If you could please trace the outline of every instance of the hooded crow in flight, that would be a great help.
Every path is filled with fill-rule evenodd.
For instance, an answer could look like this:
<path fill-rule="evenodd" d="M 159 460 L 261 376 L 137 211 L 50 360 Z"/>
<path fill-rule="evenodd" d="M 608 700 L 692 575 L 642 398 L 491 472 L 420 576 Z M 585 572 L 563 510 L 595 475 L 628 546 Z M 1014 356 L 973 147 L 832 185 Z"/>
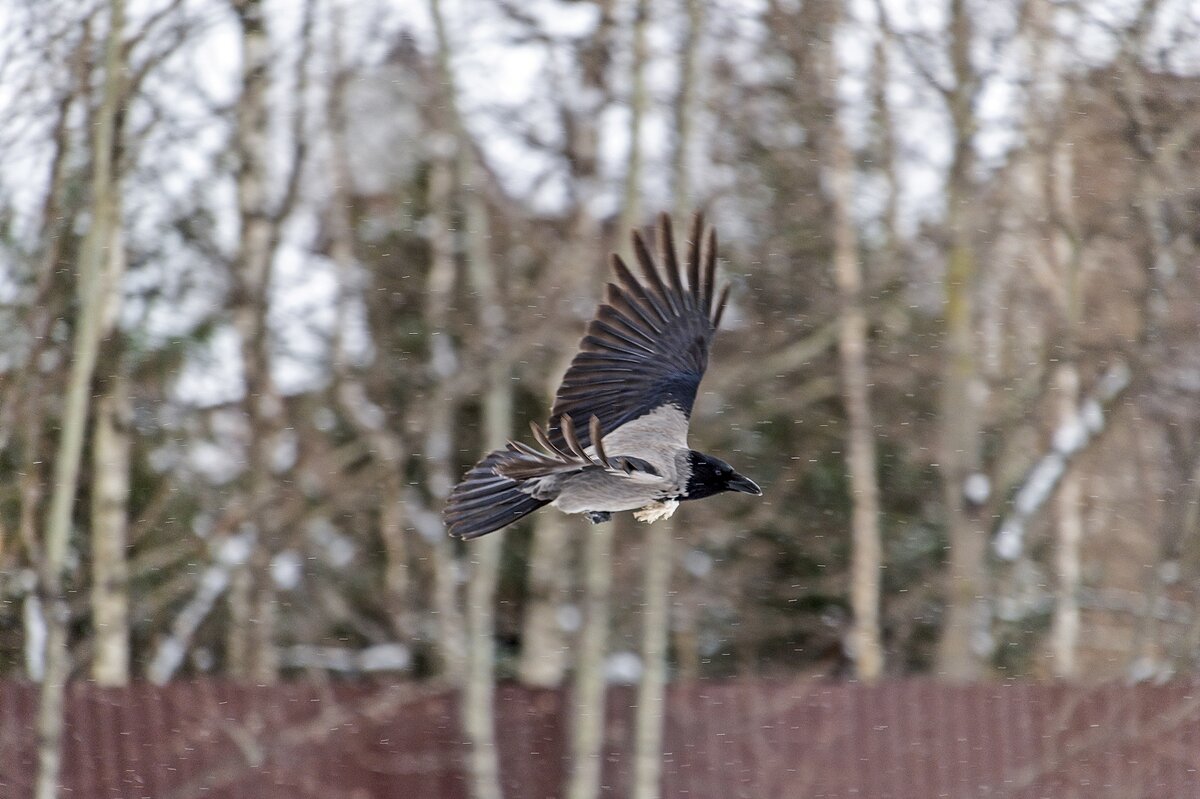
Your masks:
<path fill-rule="evenodd" d="M 728 285 L 715 292 L 716 236 L 698 213 L 693 220 L 685 265 L 678 262 L 669 216 L 661 214 L 657 230 L 658 260 L 654 259 L 640 233 L 633 232 L 633 246 L 640 274 L 636 276 L 617 254 L 610 257 L 616 281 L 607 284 L 605 302 L 600 305 L 557 392 L 547 429 L 531 423 L 538 448 L 514 441 L 483 458 L 451 492 L 444 515 L 450 535 L 470 540 L 506 526 L 547 504 L 570 514 L 584 514 L 593 524 L 609 520 L 614 512 L 633 510 L 636 518 L 647 523 L 671 516 L 680 501 L 703 498 L 726 490 L 761 495 L 760 487 L 720 459 L 691 449 L 686 442 L 690 415 L 728 295 Z"/>

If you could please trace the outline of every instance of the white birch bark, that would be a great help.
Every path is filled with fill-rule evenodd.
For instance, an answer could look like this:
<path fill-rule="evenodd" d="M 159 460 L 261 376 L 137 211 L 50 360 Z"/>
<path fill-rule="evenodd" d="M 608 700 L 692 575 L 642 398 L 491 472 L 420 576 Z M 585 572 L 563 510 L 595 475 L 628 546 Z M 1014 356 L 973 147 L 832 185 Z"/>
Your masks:
<path fill-rule="evenodd" d="M 1071 679 L 1077 676 L 1077 652 L 1080 628 L 1081 548 L 1083 532 L 1081 479 L 1077 469 L 1067 467 L 1055 501 L 1056 529 L 1055 544 L 1056 598 L 1050 633 L 1053 673 L 1059 679 Z M 1058 429 L 1075 429 L 1083 425 L 1079 416 L 1080 383 L 1078 370 L 1073 362 L 1066 362 L 1056 370 L 1055 380 L 1058 397 Z"/>
<path fill-rule="evenodd" d="M 275 490 L 270 451 L 283 408 L 270 376 L 268 310 L 276 221 L 268 203 L 268 172 L 271 155 L 267 101 L 271 52 L 261 0 L 232 0 L 240 24 L 241 88 L 235 111 L 234 151 L 237 159 L 237 200 L 240 223 L 238 244 L 233 266 L 235 296 L 232 306 L 233 321 L 240 338 L 244 391 L 243 404 L 248 426 L 246 454 L 248 469 L 247 487 L 258 549 L 232 577 L 229 600 L 230 614 L 227 659 L 233 676 L 266 684 L 276 680 L 278 669 L 275 647 L 275 601 L 273 585 L 267 572 L 272 549 L 269 497 Z"/>
<path fill-rule="evenodd" d="M 47 637 L 44 678 L 41 685 L 36 723 L 38 767 L 34 793 L 36 799 L 53 799 L 58 796 L 62 753 L 63 700 L 70 669 L 68 645 L 69 608 L 66 601 L 64 579 L 87 420 L 91 384 L 99 350 L 104 297 L 101 289 L 108 250 L 119 222 L 119 198 L 116 192 L 115 161 L 118 110 L 122 92 L 124 0 L 109 0 L 109 27 L 105 46 L 103 95 L 95 114 L 92 158 L 91 219 L 78 264 L 77 293 L 81 309 L 74 335 L 72 359 L 54 467 L 54 479 L 45 531 L 45 544 L 41 566 L 41 587 L 46 599 Z"/>
<path fill-rule="evenodd" d="M 593 799 L 599 794 L 605 726 L 605 665 L 607 656 L 612 574 L 612 552 L 615 523 L 593 525 L 584 539 L 583 568 L 584 616 L 575 663 L 571 728 L 571 770 L 568 777 L 566 799 Z M 585 88 L 592 90 L 598 99 L 603 96 L 599 90 L 606 84 L 604 72 L 607 25 L 611 17 L 611 3 L 603 3 L 601 10 L 601 21 L 593 51 L 584 58 Z M 592 195 L 596 174 L 593 170 L 581 188 L 583 203 L 580 208 L 578 231 L 582 235 L 591 226 L 591 212 L 588 201 Z M 593 129 L 588 143 L 592 157 L 599 153 L 598 131 Z M 638 174 L 626 174 L 626 181 L 635 185 L 641 182 Z"/>
<path fill-rule="evenodd" d="M 966 0 L 951 0 L 947 47 L 955 84 L 944 92 L 953 127 L 953 156 L 946 184 L 946 229 L 949 240 L 944 283 L 944 328 L 942 382 L 940 404 L 940 459 L 943 503 L 949 550 L 946 611 L 937 653 L 937 673 L 948 679 L 961 682 L 982 677 L 990 650 L 986 560 L 987 533 L 976 504 L 967 498 L 968 480 L 980 474 L 981 460 L 980 419 L 982 399 L 974 337 L 976 266 L 969 209 L 973 196 L 972 173 L 975 126 L 974 105 L 978 82 L 970 57 L 974 30 Z"/>
<path fill-rule="evenodd" d="M 871 683 L 882 677 L 883 659 L 879 622 L 882 547 L 879 525 L 879 492 L 877 482 L 873 419 L 870 404 L 870 378 L 867 365 L 867 320 L 860 302 L 863 284 L 852 205 L 854 193 L 854 163 L 838 118 L 836 92 L 831 91 L 829 99 L 832 117 L 827 130 L 827 153 L 834 220 L 833 272 L 842 305 L 839 321 L 839 354 L 843 397 L 848 427 L 846 459 L 852 498 L 851 606 L 854 620 L 850 633 L 850 653 L 858 680 Z M 827 49 L 829 86 L 837 86 L 841 72 L 833 45 Z"/>
<path fill-rule="evenodd" d="M 457 279 L 453 230 L 453 196 L 457 142 L 448 107 L 449 97 L 444 93 L 440 100 L 441 114 L 429 144 L 431 163 L 428 191 L 431 261 L 426 284 L 426 328 L 429 338 L 428 369 L 432 384 L 428 397 L 430 405 L 426 411 L 424 457 L 428 490 L 436 506 L 440 508 L 453 486 L 456 477 L 452 463 L 454 416 L 458 401 L 449 382 L 459 368 L 459 359 L 448 330 L 450 304 Z M 466 632 L 460 605 L 459 579 L 460 567 L 450 541 L 443 531 L 429 539 L 433 555 L 434 605 L 438 628 L 437 640 L 438 656 L 442 672 L 454 684 L 463 686 L 467 668 Z M 438 0 L 429 0 L 436 26 L 442 24 Z M 442 30 L 437 36 L 443 41 L 445 34 Z"/>
<path fill-rule="evenodd" d="M 506 316 L 500 294 L 496 266 L 491 254 L 490 227 L 484 194 L 483 171 L 478 167 L 472 143 L 458 109 L 451 48 L 438 0 L 429 0 L 437 37 L 439 70 L 452 134 L 456 139 L 459 178 L 465 190 L 464 204 L 468 278 L 475 295 L 482 340 L 476 348 L 486 357 L 488 377 L 484 402 L 484 450 L 502 448 L 511 434 L 513 391 L 509 376 L 508 353 L 504 351 Z M 463 726 L 471 745 L 469 759 L 472 794 L 476 799 L 498 799 L 502 796 L 494 714 L 494 618 L 499 566 L 504 534 L 498 531 L 467 545 L 472 563 L 467 586 L 467 666 L 462 709 Z"/>
<path fill-rule="evenodd" d="M 613 536 L 612 523 L 595 526 L 585 543 L 583 584 L 585 597 L 584 622 L 577 650 L 571 724 L 571 747 L 572 759 L 566 794 L 567 799 L 595 799 L 600 791 L 605 714 L 605 665 L 607 654 L 610 597 L 612 577 L 611 565 Z"/>
<path fill-rule="evenodd" d="M 330 255 L 337 267 L 339 283 L 336 327 L 331 347 L 331 367 L 337 383 L 337 400 L 358 432 L 370 442 L 371 454 L 381 465 L 380 496 L 380 535 L 386 558 L 383 574 L 383 583 L 389 617 L 396 634 L 407 640 L 416 632 L 414 615 L 410 606 L 409 548 L 406 533 L 403 475 L 406 468 L 407 452 L 401 436 L 388 430 L 381 415 L 368 412 L 370 403 L 365 386 L 346 362 L 344 335 L 347 328 L 351 296 L 361 290 L 360 279 L 361 266 L 356 256 L 351 206 L 353 189 L 347 140 L 346 72 L 339 32 L 342 28 L 342 13 L 335 7 L 333 17 L 332 47 L 333 77 L 326 108 L 330 141 L 329 165 L 331 182 L 330 237 Z"/>
<path fill-rule="evenodd" d="M 529 563 L 527 608 L 522 625 L 522 643 L 517 676 L 526 685 L 549 688 L 560 686 L 569 665 L 569 649 L 562 619 L 571 583 L 570 560 L 570 543 L 564 517 L 557 513 L 547 512 L 534 515 L 533 543 Z"/>
<path fill-rule="evenodd" d="M 667 519 L 651 525 L 645 531 L 641 654 L 643 669 L 638 683 L 635 721 L 633 799 L 654 799 L 660 795 L 665 715 L 665 688 L 667 683 L 671 585 L 676 519 Z M 687 217 L 689 182 L 688 168 L 693 126 L 691 116 L 697 41 L 701 32 L 702 0 L 687 0 L 686 25 L 680 53 L 680 83 L 675 102 L 675 146 L 671 163 L 676 223 L 682 226 Z M 648 4 L 639 1 L 635 35 L 635 82 L 644 98 L 645 27 L 647 23 Z M 627 195 L 636 194 L 636 187 L 631 180 L 626 188 Z M 642 159 L 630 159 L 630 175 L 638 175 L 631 167 Z M 631 121 L 631 130 L 638 129 Z"/>
<path fill-rule="evenodd" d="M 630 246 L 624 237 L 641 222 L 641 184 L 643 153 L 641 142 L 643 122 L 647 104 L 647 92 L 644 68 L 647 57 L 646 29 L 649 15 L 649 0 L 634 0 L 634 18 L 632 22 L 632 62 L 630 75 L 629 120 L 628 134 L 630 141 L 626 162 L 626 175 L 619 226 L 622 251 L 631 256 Z"/>
<path fill-rule="evenodd" d="M 93 680 L 100 685 L 125 685 L 130 679 L 130 646 L 127 548 L 128 506 L 130 483 L 130 378 L 123 365 L 116 323 L 121 296 L 120 281 L 125 265 L 123 238 L 118 230 L 114 236 L 103 291 L 105 304 L 102 336 L 110 342 L 108 365 L 111 369 L 104 382 L 103 392 L 96 400 L 92 454 L 92 589 L 91 600 L 95 647 L 92 669 Z"/>
<path fill-rule="evenodd" d="M 574 216 L 568 241 L 554 270 L 563 276 L 565 307 L 569 314 L 583 308 L 590 313 L 591 303 L 578 304 L 580 296 L 591 296 L 590 291 L 597 282 L 589 270 L 600 261 L 595 248 L 601 233 L 591 208 L 598 191 L 599 126 L 597 122 L 609 99 L 606 73 L 611 36 L 613 0 L 600 0 L 600 17 L 595 33 L 585 42 L 578 53 L 581 86 L 568 97 L 561 98 L 564 117 L 571 119 L 567 130 Z M 569 661 L 567 629 L 563 625 L 573 575 L 568 566 L 575 536 L 610 535 L 602 526 L 591 527 L 574 518 L 545 513 L 536 515 L 529 569 L 529 607 L 524 618 L 519 676 L 529 685 L 551 686 L 561 684 Z M 561 367 L 552 376 L 546 392 L 552 397 L 572 353 L 566 353 Z M 577 313 L 566 318 L 577 324 Z"/>
<path fill-rule="evenodd" d="M 666 705 L 665 688 L 667 682 L 670 581 L 672 569 L 675 521 L 671 518 L 649 525 L 646 531 L 644 560 L 641 656 L 643 667 L 637 690 L 635 725 L 633 799 L 654 799 L 660 795 L 663 754 L 663 737 Z"/>

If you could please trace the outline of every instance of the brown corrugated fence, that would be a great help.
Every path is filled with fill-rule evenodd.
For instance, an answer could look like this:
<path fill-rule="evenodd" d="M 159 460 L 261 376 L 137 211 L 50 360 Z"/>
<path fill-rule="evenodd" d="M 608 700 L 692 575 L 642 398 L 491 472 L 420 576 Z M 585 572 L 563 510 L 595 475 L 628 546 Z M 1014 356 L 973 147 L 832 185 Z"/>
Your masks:
<path fill-rule="evenodd" d="M 916 678 L 869 687 L 844 682 L 755 680 L 677 685 L 669 691 L 664 760 L 664 797 L 684 799 L 1019 797 L 1145 797 L 1200 797 L 1200 684 L 1085 687 L 1021 683 L 952 686 Z M 110 690 L 78 682 L 69 688 L 64 795 L 102 799 L 278 798 L 367 799 L 468 799 L 454 694 L 414 685 L 317 684 L 308 681 L 261 688 L 209 680 Z M 566 694 L 502 684 L 496 695 L 505 797 L 524 799 L 555 799 L 566 771 Z M 0 683 L 0 797 L 30 796 L 35 767 L 35 685 Z M 631 775 L 632 691 L 610 690 L 604 774 L 604 797 L 627 797 Z"/>

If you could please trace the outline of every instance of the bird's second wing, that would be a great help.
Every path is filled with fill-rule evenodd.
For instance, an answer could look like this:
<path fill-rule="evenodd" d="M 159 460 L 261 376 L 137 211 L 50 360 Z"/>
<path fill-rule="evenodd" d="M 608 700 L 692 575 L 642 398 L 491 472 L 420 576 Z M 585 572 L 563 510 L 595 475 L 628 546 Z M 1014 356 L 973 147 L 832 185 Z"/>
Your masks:
<path fill-rule="evenodd" d="M 706 229 L 699 213 L 694 217 L 684 265 L 677 259 L 669 216 L 662 214 L 657 231 L 659 259 L 653 257 L 640 233 L 633 232 L 633 246 L 640 273 L 636 276 L 615 253 L 611 260 L 616 279 L 607 285 L 605 300 L 599 307 L 558 390 L 551 414 L 549 437 L 559 447 L 566 445 L 560 422 L 565 414 L 577 419 L 599 418 L 599 425 L 606 433 L 667 405 L 674 405 L 688 418 L 707 364 L 710 345 L 728 297 L 728 285 L 718 293 L 715 288 L 716 236 L 711 228 Z M 591 444 L 590 431 L 578 430 L 583 446 Z"/>
<path fill-rule="evenodd" d="M 539 450 L 516 441 L 509 441 L 504 460 L 495 466 L 496 474 L 514 480 L 529 480 L 560 473 L 567 473 L 598 468 L 614 475 L 647 481 L 660 479 L 659 471 L 645 460 L 629 456 L 609 457 L 601 443 L 589 447 L 583 443 L 571 416 L 567 414 L 560 418 L 561 429 L 566 447 L 561 447 L 552 442 L 546 431 L 535 423 L 531 423 L 534 438 L 543 449 Z M 603 438 L 597 417 L 593 416 L 588 427 L 588 440 L 602 443 Z"/>

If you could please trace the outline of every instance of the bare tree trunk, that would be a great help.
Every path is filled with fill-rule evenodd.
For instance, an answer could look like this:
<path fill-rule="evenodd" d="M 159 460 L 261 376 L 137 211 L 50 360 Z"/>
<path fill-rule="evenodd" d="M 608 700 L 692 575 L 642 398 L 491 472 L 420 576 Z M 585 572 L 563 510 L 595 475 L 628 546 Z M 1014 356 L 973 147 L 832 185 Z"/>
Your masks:
<path fill-rule="evenodd" d="M 466 671 L 466 633 L 459 598 L 459 565 L 448 537 L 441 534 L 430 541 L 433 559 L 434 596 L 433 609 L 437 626 L 437 654 L 441 672 L 450 683 L 462 686 Z M 425 458 L 429 470 L 428 479 L 433 500 L 440 507 L 454 483 L 449 462 L 452 443 L 452 427 L 455 404 L 450 397 L 443 396 L 441 402 L 435 402 L 427 418 L 428 432 L 425 443 Z"/>
<path fill-rule="evenodd" d="M 827 130 L 828 154 L 834 221 L 833 273 L 842 305 L 839 323 L 839 349 L 843 396 L 848 422 L 847 462 L 852 498 L 851 605 L 854 619 L 850 635 L 850 648 L 857 678 L 869 684 L 879 679 L 884 667 L 879 625 L 880 583 L 882 560 L 873 419 L 870 404 L 870 381 L 867 364 L 867 321 L 861 305 L 862 278 L 852 206 L 853 201 L 854 163 L 838 117 L 836 91 L 831 91 L 828 99 L 831 116 Z M 837 87 L 841 73 L 833 45 L 826 46 L 828 87 Z"/>
<path fill-rule="evenodd" d="M 1030 208 L 1031 225 L 1041 229 L 1039 248 L 1044 257 L 1034 256 L 1034 264 L 1046 263 L 1044 274 L 1059 316 L 1060 331 L 1056 337 L 1056 363 L 1051 384 L 1056 400 L 1053 444 L 1064 449 L 1083 446 L 1086 427 L 1081 410 L 1082 396 L 1076 339 L 1080 297 L 1080 262 L 1083 247 L 1075 213 L 1073 150 L 1069 143 L 1052 137 L 1062 135 L 1061 110 L 1064 93 L 1062 68 L 1055 45 L 1054 6 L 1046 0 L 1033 0 L 1027 5 L 1025 33 L 1029 46 L 1029 70 L 1034 79 L 1030 84 L 1025 122 L 1028 153 L 1017 168 L 1029 175 L 1021 184 L 1032 196 L 1021 198 Z M 1080 628 L 1079 592 L 1081 585 L 1080 549 L 1083 531 L 1081 477 L 1074 463 L 1064 459 L 1058 490 L 1054 496 L 1055 532 L 1055 602 L 1049 638 L 1052 672 L 1059 679 L 1073 679 L 1077 674 L 1077 652 Z"/>
<path fill-rule="evenodd" d="M 586 540 L 584 558 L 585 617 L 577 652 L 574 686 L 574 702 L 571 735 L 572 764 L 566 794 L 567 799 L 593 799 L 599 794 L 604 736 L 605 696 L 605 677 L 612 573 L 611 566 L 613 535 L 613 524 L 595 525 Z"/>
<path fill-rule="evenodd" d="M 120 298 L 120 278 L 124 271 L 125 255 L 121 234 L 118 230 L 113 238 L 105 290 L 105 304 L 102 335 L 107 341 L 109 375 L 105 379 L 102 393 L 97 400 L 94 414 L 92 508 L 92 608 L 95 648 L 91 676 L 99 685 L 123 685 L 129 682 L 130 638 L 128 613 L 127 512 L 130 484 L 130 378 L 122 363 L 120 334 L 116 327 Z"/>
<path fill-rule="evenodd" d="M 660 795 L 665 711 L 665 687 L 667 679 L 668 635 L 670 623 L 669 596 L 674 538 L 674 520 L 665 520 L 650 525 L 646 531 L 644 560 L 642 630 L 641 650 L 643 669 L 638 685 L 635 723 L 633 799 L 654 799 Z"/>
<path fill-rule="evenodd" d="M 1058 281 L 1063 335 L 1054 381 L 1058 397 L 1057 431 L 1082 431 L 1087 429 L 1081 414 L 1081 383 L 1077 339 L 1081 297 L 1080 275 L 1083 246 L 1075 209 L 1073 148 L 1066 142 L 1047 141 L 1053 119 L 1051 109 L 1060 107 L 1059 66 L 1049 55 L 1053 8 L 1042 0 L 1032 4 L 1035 70 L 1051 85 L 1031 94 L 1039 107 L 1048 109 L 1037 117 L 1038 130 L 1032 138 L 1039 144 L 1046 175 L 1043 182 L 1047 216 L 1053 221 L 1047 244 Z M 1081 625 L 1079 593 L 1082 586 L 1081 549 L 1084 528 L 1082 478 L 1075 463 L 1066 464 L 1055 505 L 1055 533 L 1056 599 L 1050 634 L 1054 675 L 1063 680 L 1078 676 L 1077 652 Z"/>
<path fill-rule="evenodd" d="M 571 731 L 572 762 L 566 792 L 567 799 L 592 799 L 599 794 L 605 723 L 606 667 L 610 615 L 609 610 L 612 576 L 612 552 L 615 523 L 594 525 L 585 535 L 583 558 L 584 618 L 576 657 L 573 690 L 574 701 Z M 611 11 L 611 2 L 602 5 L 601 20 L 592 51 L 582 58 L 585 88 L 592 91 L 598 101 L 606 84 L 605 72 Z M 584 174 L 576 233 L 578 242 L 593 236 L 590 206 L 598 173 L 594 166 Z M 597 127 L 593 125 L 581 147 L 594 162 L 599 152 Z M 627 186 L 640 184 L 640 174 L 626 174 Z M 582 109 L 586 114 L 600 109 Z"/>
<path fill-rule="evenodd" d="M 90 82 L 91 41 L 86 37 L 77 45 L 73 83 L 63 94 L 58 106 L 52 136 L 53 151 L 48 170 L 48 189 L 41 215 L 41 238 L 36 275 L 36 299 L 28 325 L 30 342 L 23 362 L 10 370 L 17 375 L 8 401 L 0 411 L 0 424 L 14 431 L 21 450 L 18 472 L 17 491 L 19 508 L 16 526 L 17 538 L 32 563 L 39 564 L 44 556 L 38 534 L 43 518 L 43 500 L 47 482 L 45 475 L 47 429 L 43 395 L 47 376 L 35 365 L 49 338 L 48 331 L 61 313 L 65 292 L 55 289 L 68 282 L 61 279 L 63 244 L 69 237 L 65 234 L 75 217 L 71 199 L 71 127 L 69 121 L 72 106 L 86 100 L 85 88 Z M 44 679 L 45 625 L 42 599 L 35 590 L 36 580 L 23 579 L 22 587 L 26 594 L 22 611 L 26 673 L 32 681 L 40 682 Z M 4 413 L 12 407 L 12 417 Z"/>
<path fill-rule="evenodd" d="M 518 677 L 523 684 L 540 687 L 556 687 L 561 684 L 569 663 L 569 652 L 561 616 L 567 602 L 571 573 L 569 566 L 570 544 L 563 515 L 551 512 L 535 515 L 532 547 L 529 564 L 527 608 L 522 626 L 521 656 L 518 665 Z"/>
<path fill-rule="evenodd" d="M 454 418 L 457 402 L 449 381 L 459 367 L 457 354 L 447 328 L 451 301 L 457 276 L 454 250 L 452 197 L 455 179 L 455 151 L 442 144 L 431 148 L 431 166 L 428 191 L 431 226 L 431 262 L 426 288 L 426 324 L 430 342 L 428 366 L 432 384 L 429 396 L 424 457 L 429 494 L 439 507 L 452 489 L 455 477 L 452 463 Z M 459 603 L 458 566 L 450 540 L 443 533 L 431 541 L 434 566 L 434 607 L 438 623 L 438 654 L 443 673 L 454 684 L 463 685 L 467 667 L 466 633 Z M 441 114 L 437 124 L 442 142 L 454 140 L 454 122 L 447 107 L 453 98 L 448 94 L 450 87 L 444 86 L 440 101 Z M 445 40 L 438 0 L 429 0 L 440 42 Z"/>
<path fill-rule="evenodd" d="M 674 109 L 675 129 L 675 146 L 672 154 L 671 171 L 675 219 L 681 222 L 686 218 L 690 210 L 692 190 L 690 176 L 694 104 L 697 85 L 696 68 L 698 45 L 703 32 L 706 0 L 686 0 L 686 22 L 680 49 L 680 66 L 679 87 Z"/>
<path fill-rule="evenodd" d="M 241 26 L 242 86 L 236 109 L 235 153 L 237 158 L 237 198 L 240 222 L 238 249 L 233 266 L 235 297 L 232 307 L 233 322 L 239 334 L 245 396 L 243 402 L 248 428 L 247 452 L 251 521 L 257 531 L 256 550 L 247 564 L 234 575 L 231 586 L 228 667 L 233 676 L 268 684 L 277 678 L 278 668 L 274 626 L 276 601 L 268 569 L 273 549 L 270 498 L 275 489 L 271 460 L 271 449 L 283 409 L 270 374 L 268 311 L 275 221 L 268 204 L 268 165 L 271 157 L 267 100 L 270 48 L 261 0 L 231 0 Z"/>
<path fill-rule="evenodd" d="M 476 799 L 499 799 L 502 795 L 494 713 L 494 615 L 500 558 L 504 538 L 502 533 L 493 533 L 472 544 L 471 553 L 473 562 L 467 594 L 468 633 L 467 674 L 463 704 L 464 729 L 471 744 L 470 766 L 472 794 Z M 489 387 L 484 409 L 486 449 L 501 448 L 509 436 L 512 411 L 512 392 L 506 362 L 496 357 L 489 369 Z"/>
<path fill-rule="evenodd" d="M 1081 478 L 1076 468 L 1068 466 L 1061 481 L 1055 505 L 1056 517 L 1056 539 L 1055 562 L 1057 576 L 1055 605 L 1050 634 L 1054 675 L 1062 680 L 1077 677 L 1077 651 L 1080 627 L 1080 610 L 1078 593 L 1081 585 L 1080 547 L 1083 533 Z M 1058 394 L 1058 430 L 1073 430 L 1083 424 L 1079 417 L 1080 385 L 1078 370 L 1074 361 L 1059 365 L 1055 375 L 1056 390 Z"/>
<path fill-rule="evenodd" d="M 641 222 L 641 181 L 643 157 L 643 149 L 641 145 L 642 125 L 647 103 L 647 94 L 644 67 L 647 57 L 646 30 L 649 14 L 649 0 L 635 0 L 634 7 L 631 77 L 631 89 L 629 101 L 629 130 L 630 144 L 627 154 L 625 187 L 619 225 L 622 237 Z M 631 254 L 630 247 L 623 238 L 621 245 L 622 250 Z"/>
<path fill-rule="evenodd" d="M 355 252 L 353 222 L 351 211 L 352 176 L 349 164 L 345 86 L 346 71 L 338 31 L 342 30 L 342 15 L 337 7 L 333 10 L 332 55 L 334 76 L 327 100 L 328 129 L 330 140 L 331 207 L 330 212 L 330 253 L 339 273 L 339 292 L 335 333 L 331 348 L 332 371 L 337 382 L 337 400 L 361 435 L 368 439 L 373 457 L 379 462 L 382 473 L 380 491 L 380 536 L 386 559 L 383 572 L 383 585 L 388 613 L 394 631 L 402 640 L 414 636 L 416 624 L 410 606 L 410 576 L 409 549 L 405 527 L 403 474 L 406 467 L 407 453 L 401 436 L 387 429 L 386 423 L 363 412 L 368 399 L 366 388 L 348 367 L 344 345 L 351 295 L 360 290 L 360 267 Z"/>
<path fill-rule="evenodd" d="M 69 610 L 66 599 L 64 579 L 88 413 L 88 401 L 100 343 L 103 308 L 106 297 L 103 287 L 106 259 L 119 223 L 120 208 L 116 187 L 116 162 L 117 118 L 122 93 L 124 0 L 110 0 L 103 94 L 94 121 L 91 203 L 91 221 L 80 257 L 77 278 L 77 294 L 81 309 L 74 335 L 72 362 L 54 468 L 54 480 L 46 526 L 40 578 L 46 601 L 47 640 L 44 678 L 41 686 L 37 718 L 38 768 L 35 792 L 36 799 L 54 799 L 58 794 L 62 754 L 63 700 L 70 669 L 68 645 Z"/>
<path fill-rule="evenodd" d="M 643 669 L 638 686 L 634 750 L 633 799 L 653 799 L 660 796 L 669 632 L 671 624 L 669 605 L 674 555 L 674 534 L 676 522 L 671 518 L 649 526 L 645 534 L 641 657 Z M 694 72 L 696 43 L 701 33 L 702 0 L 687 0 L 687 21 L 680 57 L 680 83 L 675 105 L 676 140 L 671 166 L 676 221 L 681 222 L 686 218 L 689 186 L 688 169 L 692 130 L 691 103 L 694 90 Z M 647 10 L 640 2 L 635 36 L 643 51 Z M 635 60 L 635 85 L 643 83 L 643 68 L 646 54 L 642 51 Z M 631 181 L 626 188 L 628 196 L 636 188 Z"/>
<path fill-rule="evenodd" d="M 583 90 L 562 99 L 566 130 L 574 214 L 568 243 L 555 271 L 563 276 L 565 307 L 574 312 L 570 305 L 593 284 L 588 270 L 600 259 L 594 258 L 599 231 L 590 206 L 598 190 L 598 118 L 608 102 L 607 72 L 611 37 L 613 0 L 600 0 L 600 18 L 595 33 L 582 45 L 579 60 Z M 561 683 L 569 660 L 563 618 L 572 579 L 568 562 L 575 533 L 590 536 L 599 530 L 601 535 L 611 534 L 600 529 L 605 525 L 589 528 L 578 519 L 545 513 L 536 516 L 529 567 L 529 604 L 522 626 L 522 650 L 518 673 L 524 683 L 550 687 Z M 559 378 L 566 368 L 566 362 L 551 378 L 547 393 L 552 397 Z"/>
<path fill-rule="evenodd" d="M 499 567 L 504 535 L 501 531 L 485 537 L 473 545 L 474 563 L 468 588 L 468 672 L 464 698 L 464 727 L 472 744 L 471 767 L 473 794 L 477 799 L 501 799 L 500 770 L 495 735 L 494 700 L 494 616 Z M 493 260 L 490 253 L 490 234 L 481 185 L 475 185 L 473 155 L 463 127 L 459 124 L 460 152 L 465 181 L 472 191 L 467 200 L 467 228 L 470 273 L 479 301 L 479 311 L 486 343 L 483 349 L 488 359 L 487 395 L 484 406 L 485 450 L 500 449 L 510 437 L 513 399 L 508 353 L 502 351 L 506 322 Z"/>
<path fill-rule="evenodd" d="M 974 292 L 976 269 L 969 217 L 972 192 L 971 172 L 975 123 L 973 105 L 977 82 L 970 60 L 972 26 L 965 0 L 952 0 L 948 42 L 956 85 L 946 94 L 953 126 L 954 152 L 947 183 L 946 226 L 950 240 L 945 275 L 943 365 L 940 411 L 940 451 L 945 519 L 949 548 L 946 617 L 938 647 L 937 670 L 945 678 L 958 681 L 977 679 L 983 675 L 987 653 L 984 638 L 989 634 L 986 581 L 986 557 L 987 530 L 978 513 L 978 502 L 967 497 L 968 478 L 979 484 L 982 479 L 979 422 L 981 400 L 974 345 Z"/>
<path fill-rule="evenodd" d="M 457 143 L 459 177 L 466 191 L 464 201 L 467 244 L 467 274 L 476 295 L 482 340 L 477 348 L 486 359 L 488 376 L 484 406 L 484 450 L 501 449 L 511 434 L 513 395 L 508 353 L 504 351 L 507 322 L 495 264 L 491 252 L 491 236 L 482 175 L 469 136 L 458 109 L 451 49 L 438 0 L 429 0 L 438 42 L 438 64 L 450 126 Z M 463 726 L 471 745 L 469 762 L 473 797 L 477 799 L 498 799 L 502 796 L 494 714 L 494 618 L 499 566 L 504 535 L 499 531 L 468 545 L 473 562 L 467 589 L 467 670 L 463 696 Z"/>
<path fill-rule="evenodd" d="M 886 198 L 881 217 L 886 238 L 879 264 L 886 269 L 900 269 L 900 256 L 899 185 L 897 169 L 894 120 L 887 92 L 891 71 L 890 60 L 890 50 L 892 43 L 890 31 L 885 24 L 875 45 L 870 76 L 870 87 L 872 107 L 872 138 L 871 149 L 881 174 L 886 183 Z"/>

